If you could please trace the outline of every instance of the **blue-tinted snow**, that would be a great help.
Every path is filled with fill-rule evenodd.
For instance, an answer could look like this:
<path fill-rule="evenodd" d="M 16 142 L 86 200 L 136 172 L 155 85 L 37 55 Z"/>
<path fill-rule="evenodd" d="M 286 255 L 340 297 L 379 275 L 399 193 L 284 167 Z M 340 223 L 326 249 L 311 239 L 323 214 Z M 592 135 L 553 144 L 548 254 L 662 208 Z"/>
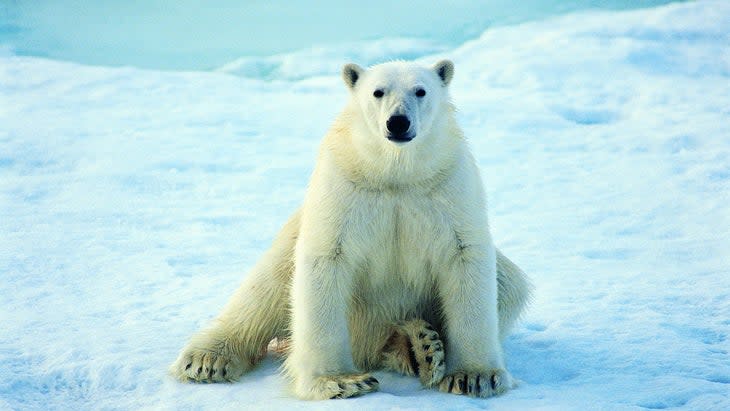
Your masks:
<path fill-rule="evenodd" d="M 423 58 L 424 63 L 448 56 L 457 63 L 452 93 L 488 189 L 493 233 L 499 246 L 529 273 L 538 288 L 533 306 L 506 344 L 508 366 L 523 385 L 501 398 L 478 400 L 421 390 L 416 380 L 379 372 L 382 391 L 358 399 L 319 403 L 299 402 L 288 394 L 274 358 L 233 385 L 184 385 L 169 379 L 165 370 L 189 336 L 217 313 L 248 269 L 264 251 L 281 224 L 302 199 L 320 139 L 347 97 L 337 73 L 343 56 L 324 52 L 311 63 L 331 68 L 272 81 L 212 72 L 166 72 L 86 66 L 4 52 L 0 54 L 0 409 L 455 409 L 632 410 L 649 409 L 730 410 L 730 251 L 730 5 L 723 1 L 696 1 L 637 11 L 572 14 L 488 30 L 477 39 Z"/>

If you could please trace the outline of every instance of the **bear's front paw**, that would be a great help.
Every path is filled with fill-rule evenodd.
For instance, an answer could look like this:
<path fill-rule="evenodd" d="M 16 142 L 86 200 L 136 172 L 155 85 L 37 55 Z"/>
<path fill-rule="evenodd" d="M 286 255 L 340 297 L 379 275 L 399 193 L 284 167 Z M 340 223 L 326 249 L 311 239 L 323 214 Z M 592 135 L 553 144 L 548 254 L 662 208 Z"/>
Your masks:
<path fill-rule="evenodd" d="M 229 382 L 236 381 L 243 373 L 245 369 L 241 360 L 233 355 L 223 353 L 208 349 L 192 348 L 189 347 L 182 351 L 180 355 L 170 368 L 171 374 L 180 381 L 187 382 Z"/>
<path fill-rule="evenodd" d="M 478 397 L 485 398 L 502 394 L 513 387 L 513 382 L 509 373 L 503 369 L 494 369 L 482 372 L 456 372 L 445 377 L 441 382 L 439 389 L 442 392 L 457 394 L 465 394 L 474 397 Z"/>
<path fill-rule="evenodd" d="M 377 391 L 379 387 L 379 382 L 369 374 L 356 374 L 354 375 L 339 375 L 318 377 L 315 382 L 310 392 L 299 396 L 306 399 L 336 399 L 354 397 Z"/>

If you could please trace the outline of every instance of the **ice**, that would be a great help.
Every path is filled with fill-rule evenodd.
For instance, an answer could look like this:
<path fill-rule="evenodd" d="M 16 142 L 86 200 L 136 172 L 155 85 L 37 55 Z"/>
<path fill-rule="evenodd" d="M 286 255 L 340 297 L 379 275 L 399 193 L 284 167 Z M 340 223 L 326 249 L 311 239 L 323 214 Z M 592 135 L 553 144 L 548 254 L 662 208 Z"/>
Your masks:
<path fill-rule="evenodd" d="M 242 59 L 249 63 L 260 57 L 262 66 L 269 66 L 271 57 L 322 49 L 352 51 L 351 59 L 358 58 L 371 40 L 380 40 L 379 53 L 387 58 L 409 58 L 431 54 L 435 49 L 415 47 L 400 54 L 382 54 L 391 47 L 382 44 L 384 40 L 396 42 L 404 40 L 453 48 L 478 35 L 486 28 L 538 19 L 571 11 L 587 9 L 604 9 L 615 10 L 651 6 L 671 2 L 671 0 L 565 0 L 491 0 L 487 1 L 453 0 L 447 3 L 435 0 L 370 0 L 366 2 L 344 2 L 340 0 L 319 0 L 315 3 L 294 4 L 276 1 L 217 0 L 211 4 L 197 0 L 152 0 L 142 1 L 106 0 L 101 2 L 86 0 L 10 0 L 0 4 L 0 49 L 5 43 L 19 55 L 41 56 L 86 64 L 123 66 L 130 65 L 152 69 L 181 70 L 206 70 L 227 65 Z M 312 56 L 321 60 L 323 56 Z"/>
<path fill-rule="evenodd" d="M 402 59 L 409 60 L 439 52 L 447 51 L 446 47 L 438 42 L 408 38 L 390 38 L 368 41 L 343 43 L 335 46 L 319 47 L 313 47 L 293 52 L 264 57 L 244 57 L 225 64 L 217 69 L 218 71 L 241 76 L 269 80 L 299 80 L 319 76 L 330 75 L 339 73 L 340 67 L 332 64 L 333 61 L 356 61 L 365 66 L 376 64 L 383 61 Z"/>
<path fill-rule="evenodd" d="M 174 382 L 165 372 L 189 336 L 215 315 L 303 197 L 319 141 L 348 96 L 337 72 L 350 53 L 365 64 L 390 57 L 381 48 L 414 57 L 430 46 L 415 40 L 375 40 L 269 56 L 280 72 L 275 76 L 246 76 L 245 68 L 206 72 L 175 72 L 93 66 L 0 52 L 0 409 L 443 409 L 638 410 L 643 409 L 730 410 L 730 208 L 730 4 L 723 1 L 696 1 L 632 11 L 583 12 L 493 28 L 457 47 L 438 46 L 421 59 L 425 64 L 447 56 L 457 64 L 452 89 L 460 120 L 479 163 L 489 197 L 492 230 L 498 246 L 529 273 L 538 290 L 530 310 L 505 343 L 508 366 L 522 385 L 500 398 L 479 400 L 422 390 L 415 379 L 378 371 L 382 391 L 356 399 L 313 403 L 294 400 L 278 371 L 279 361 L 271 357 L 235 385 L 191 385 Z"/>

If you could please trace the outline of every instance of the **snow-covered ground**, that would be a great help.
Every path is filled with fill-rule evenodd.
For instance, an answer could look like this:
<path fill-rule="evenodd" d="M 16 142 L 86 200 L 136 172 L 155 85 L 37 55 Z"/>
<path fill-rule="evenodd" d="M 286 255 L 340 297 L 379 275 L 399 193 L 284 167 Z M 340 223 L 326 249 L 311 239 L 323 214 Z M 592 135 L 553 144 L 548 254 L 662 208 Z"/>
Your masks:
<path fill-rule="evenodd" d="M 165 372 L 188 337 L 216 314 L 303 196 L 319 140 L 347 97 L 337 71 L 348 58 L 367 57 L 359 48 L 407 50 L 420 44 L 365 43 L 330 53 L 294 53 L 261 59 L 280 73 L 250 78 L 251 60 L 213 72 L 166 72 L 87 66 L 0 51 L 0 409 L 365 409 L 624 410 L 645 409 L 730 410 L 730 13 L 730 2 L 698 1 L 625 12 L 586 12 L 490 29 L 479 38 L 423 58 L 424 63 L 448 56 L 457 64 L 452 94 L 483 175 L 490 200 L 490 216 L 495 242 L 530 274 L 538 291 L 530 311 L 505 344 L 509 367 L 522 386 L 497 399 L 479 400 L 422 390 L 415 379 L 379 372 L 382 391 L 356 399 L 314 403 L 297 401 L 288 393 L 274 358 L 232 385 L 190 385 L 174 382 Z"/>

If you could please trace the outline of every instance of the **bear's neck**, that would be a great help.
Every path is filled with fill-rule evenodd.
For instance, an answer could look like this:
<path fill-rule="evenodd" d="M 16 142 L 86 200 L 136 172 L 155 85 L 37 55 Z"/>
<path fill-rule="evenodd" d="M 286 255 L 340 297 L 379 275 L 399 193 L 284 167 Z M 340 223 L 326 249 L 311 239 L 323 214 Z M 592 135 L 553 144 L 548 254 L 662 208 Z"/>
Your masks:
<path fill-rule="evenodd" d="M 379 141 L 382 137 L 372 135 L 358 111 L 349 109 L 341 114 L 326 137 L 323 146 L 332 156 L 336 166 L 348 180 L 360 188 L 372 190 L 391 189 L 419 189 L 430 190 L 440 185 L 453 173 L 460 162 L 468 156 L 463 135 L 454 118 L 452 109 L 447 110 L 448 114 L 440 123 L 436 123 L 429 135 L 417 136 L 429 144 L 416 144 L 410 143 L 400 146 L 387 142 Z M 362 144 L 367 141 L 372 144 Z"/>

